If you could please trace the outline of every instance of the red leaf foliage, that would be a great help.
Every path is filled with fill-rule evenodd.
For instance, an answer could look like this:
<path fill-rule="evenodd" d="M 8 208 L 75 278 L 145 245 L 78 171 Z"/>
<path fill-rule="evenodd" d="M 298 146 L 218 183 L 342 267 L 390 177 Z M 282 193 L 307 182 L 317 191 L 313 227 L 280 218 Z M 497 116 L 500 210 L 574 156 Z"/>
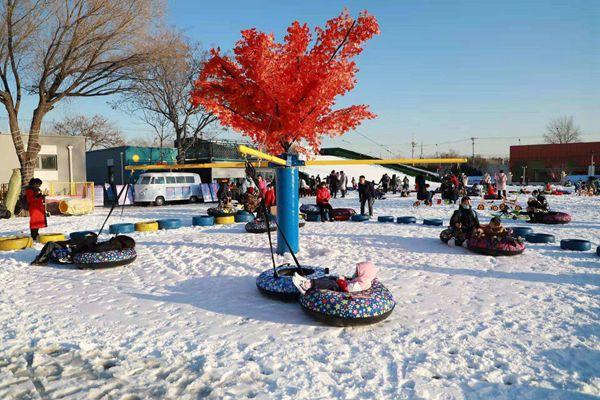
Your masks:
<path fill-rule="evenodd" d="M 211 57 L 203 69 L 191 94 L 191 102 L 195 105 L 201 105 L 218 116 L 221 123 L 248 136 L 257 144 L 268 151 L 277 154 L 285 152 L 292 146 L 305 142 L 314 152 L 318 151 L 322 135 L 337 136 L 355 128 L 365 119 L 375 118 L 366 105 L 358 105 L 336 110 L 332 109 L 336 98 L 353 89 L 357 81 L 355 77 L 358 70 L 353 58 L 361 53 L 363 43 L 380 32 L 376 18 L 364 11 L 355 19 L 345 10 L 338 16 L 328 21 L 324 28 L 315 27 L 315 40 L 307 25 L 296 21 L 289 27 L 283 43 L 276 42 L 274 36 L 252 29 L 242 31 L 242 39 L 236 43 L 233 57 L 221 55 L 219 49 L 211 49 Z"/>

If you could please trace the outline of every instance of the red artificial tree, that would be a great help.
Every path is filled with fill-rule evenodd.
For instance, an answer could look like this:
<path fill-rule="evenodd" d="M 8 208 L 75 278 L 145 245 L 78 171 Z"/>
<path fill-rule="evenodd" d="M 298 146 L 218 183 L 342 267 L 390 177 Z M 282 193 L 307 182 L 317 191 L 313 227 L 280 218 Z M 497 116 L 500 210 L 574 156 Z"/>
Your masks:
<path fill-rule="evenodd" d="M 358 69 L 353 58 L 362 52 L 362 44 L 380 31 L 376 18 L 363 10 L 355 20 L 345 9 L 339 16 L 328 21 L 325 28 L 315 28 L 316 38 L 313 44 L 312 35 L 307 25 L 294 22 L 287 30 L 287 34 L 283 43 L 276 42 L 273 34 L 268 34 L 252 29 L 242 31 L 242 39 L 235 45 L 233 58 L 221 55 L 219 49 L 211 49 L 211 56 L 200 75 L 191 94 L 191 100 L 194 105 L 202 105 L 217 116 L 222 124 L 246 135 L 267 151 L 277 154 L 287 152 L 292 145 L 301 145 L 304 140 L 314 152 L 318 151 L 322 135 L 337 136 L 355 128 L 365 119 L 376 118 L 366 105 L 356 105 L 333 111 L 335 99 L 354 88 Z"/>

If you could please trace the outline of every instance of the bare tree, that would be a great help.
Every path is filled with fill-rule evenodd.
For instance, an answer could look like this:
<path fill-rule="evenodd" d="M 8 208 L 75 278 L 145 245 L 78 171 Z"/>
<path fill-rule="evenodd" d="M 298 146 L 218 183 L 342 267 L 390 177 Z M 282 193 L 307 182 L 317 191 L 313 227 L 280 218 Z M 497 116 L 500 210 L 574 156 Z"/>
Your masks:
<path fill-rule="evenodd" d="M 110 121 L 106 118 L 100 115 L 94 115 L 90 117 L 82 115 L 66 116 L 62 121 L 56 122 L 52 125 L 53 132 L 59 135 L 82 136 L 86 138 L 86 151 L 124 145 L 125 141 L 122 132 Z"/>
<path fill-rule="evenodd" d="M 20 163 L 23 181 L 28 181 L 32 177 L 40 148 L 40 130 L 44 116 L 62 100 L 70 98 L 110 95 L 127 89 L 132 68 L 139 66 L 150 56 L 146 39 L 162 8 L 157 0 L 0 0 L 0 103 L 5 107 L 16 153 Z M 36 97 L 37 103 L 31 117 L 27 147 L 24 143 L 24 134 L 19 127 L 19 112 L 24 91 Z"/>
<path fill-rule="evenodd" d="M 575 125 L 573 117 L 562 116 L 553 120 L 546 126 L 547 132 L 544 136 L 545 143 L 560 144 L 572 143 L 581 141 L 581 134 L 579 128 Z"/>
<path fill-rule="evenodd" d="M 151 41 L 158 48 L 152 52 L 153 56 L 143 67 L 136 70 L 135 77 L 135 83 L 130 91 L 126 93 L 114 106 L 134 112 L 141 113 L 141 119 L 154 128 L 158 135 L 157 126 L 163 135 L 166 128 L 163 124 L 167 120 L 174 135 L 178 151 L 177 159 L 180 164 L 184 161 L 185 153 L 191 142 L 187 139 L 202 137 L 203 133 L 212 128 L 217 117 L 201 107 L 193 107 L 189 100 L 189 94 L 193 87 L 193 83 L 202 69 L 207 57 L 206 53 L 201 51 L 199 45 L 192 42 L 179 33 L 172 31 L 160 31 Z"/>

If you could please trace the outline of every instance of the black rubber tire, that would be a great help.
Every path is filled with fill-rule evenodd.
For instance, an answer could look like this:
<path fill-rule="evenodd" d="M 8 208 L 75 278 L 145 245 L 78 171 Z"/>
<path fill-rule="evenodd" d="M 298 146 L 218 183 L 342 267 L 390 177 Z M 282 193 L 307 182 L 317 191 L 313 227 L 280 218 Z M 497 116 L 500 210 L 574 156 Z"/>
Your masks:
<path fill-rule="evenodd" d="M 165 198 L 162 196 L 158 196 L 153 203 L 156 206 L 163 206 L 165 203 Z"/>

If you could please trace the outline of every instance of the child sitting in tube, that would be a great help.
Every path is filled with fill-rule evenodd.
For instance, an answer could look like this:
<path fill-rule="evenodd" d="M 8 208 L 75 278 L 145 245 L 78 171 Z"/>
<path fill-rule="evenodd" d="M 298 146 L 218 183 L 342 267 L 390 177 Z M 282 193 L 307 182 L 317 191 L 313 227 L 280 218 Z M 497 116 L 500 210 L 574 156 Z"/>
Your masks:
<path fill-rule="evenodd" d="M 376 277 L 377 269 L 371 261 L 357 263 L 355 273 L 349 280 L 342 276 L 338 277 L 331 276 L 310 280 L 294 272 L 292 279 L 293 283 L 302 295 L 311 290 L 330 290 L 338 292 L 344 292 L 353 293 L 368 290 L 371 286 L 373 281 Z"/>

